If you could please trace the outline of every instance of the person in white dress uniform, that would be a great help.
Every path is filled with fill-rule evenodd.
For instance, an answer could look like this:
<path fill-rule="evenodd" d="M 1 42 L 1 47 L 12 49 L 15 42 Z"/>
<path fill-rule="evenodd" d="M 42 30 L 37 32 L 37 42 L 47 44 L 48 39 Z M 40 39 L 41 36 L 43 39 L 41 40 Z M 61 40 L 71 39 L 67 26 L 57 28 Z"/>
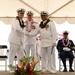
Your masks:
<path fill-rule="evenodd" d="M 38 34 L 38 32 L 41 36 L 41 58 L 42 68 L 43 72 L 48 71 L 52 72 L 53 73 L 57 72 L 56 71 L 52 62 L 56 62 L 54 61 L 55 57 L 54 52 L 53 54 L 54 50 L 53 52 L 52 50 L 52 46 L 56 46 L 57 34 L 56 28 L 54 22 L 49 20 L 48 17 L 48 12 L 44 11 L 41 11 L 41 17 L 42 21 L 40 23 L 38 28 L 37 29 L 36 33 L 34 32 L 30 33 L 32 32 L 30 32 L 25 35 L 29 36 L 33 36 Z M 51 53 L 52 51 L 52 56 L 51 57 Z"/>
<path fill-rule="evenodd" d="M 44 71 L 49 71 L 53 73 L 55 72 L 55 67 L 54 69 L 55 65 L 54 67 L 53 62 L 55 62 L 54 59 L 55 59 L 54 50 L 51 57 L 52 47 L 53 46 L 55 46 L 56 45 L 57 33 L 55 26 L 55 24 L 51 21 L 48 19 L 48 12 L 44 11 L 43 11 L 41 13 L 41 18 L 42 20 L 39 26 L 40 33 L 42 37 L 41 42 L 41 55 L 42 69 Z"/>
<path fill-rule="evenodd" d="M 30 37 L 32 36 L 25 36 L 25 42 L 24 40 L 25 45 L 24 49 L 26 53 L 27 58 L 29 55 L 30 57 L 30 55 L 35 57 L 36 55 L 36 36 Z M 33 12 L 32 11 L 28 11 L 27 14 L 27 20 L 25 22 L 26 26 L 25 30 L 28 32 L 35 32 L 36 30 L 36 24 L 33 19 Z M 31 50 L 31 54 L 30 52 Z"/>
<path fill-rule="evenodd" d="M 25 10 L 21 8 L 17 10 L 17 13 L 18 15 L 12 23 L 11 27 L 11 31 L 9 36 L 8 39 L 10 45 L 9 56 L 9 65 L 13 65 L 14 58 L 17 53 L 17 58 L 19 63 L 19 60 L 23 58 L 24 56 L 23 49 L 24 35 L 24 27 L 25 29 L 24 21 L 21 19 L 25 16 L 24 15 Z"/>

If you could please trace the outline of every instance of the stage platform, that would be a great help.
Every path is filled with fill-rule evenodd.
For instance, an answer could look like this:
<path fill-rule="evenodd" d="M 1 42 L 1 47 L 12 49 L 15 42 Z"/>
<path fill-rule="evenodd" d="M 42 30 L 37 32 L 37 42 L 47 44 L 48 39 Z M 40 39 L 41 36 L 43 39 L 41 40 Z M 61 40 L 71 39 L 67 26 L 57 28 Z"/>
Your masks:
<path fill-rule="evenodd" d="M 54 74 L 48 73 L 39 73 L 39 75 L 75 75 L 75 72 L 58 72 Z M 0 71 L 0 75 L 15 75 L 13 73 L 2 71 Z"/>

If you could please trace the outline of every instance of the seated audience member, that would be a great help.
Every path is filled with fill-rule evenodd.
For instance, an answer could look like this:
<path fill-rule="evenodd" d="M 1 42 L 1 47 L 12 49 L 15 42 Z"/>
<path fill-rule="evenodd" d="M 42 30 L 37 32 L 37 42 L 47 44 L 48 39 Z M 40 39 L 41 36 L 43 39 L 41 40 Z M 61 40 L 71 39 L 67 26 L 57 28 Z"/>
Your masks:
<path fill-rule="evenodd" d="M 66 59 L 68 56 L 69 60 L 69 70 L 70 72 L 74 72 L 73 68 L 72 70 L 72 66 L 74 58 L 74 57 L 73 53 L 72 48 L 74 45 L 73 41 L 68 38 L 68 33 L 69 35 L 68 31 L 64 31 L 63 34 L 63 38 L 62 39 L 58 41 L 57 45 L 58 53 L 59 51 L 59 56 L 61 59 L 63 63 L 64 68 L 63 72 L 67 72 L 66 63 Z"/>

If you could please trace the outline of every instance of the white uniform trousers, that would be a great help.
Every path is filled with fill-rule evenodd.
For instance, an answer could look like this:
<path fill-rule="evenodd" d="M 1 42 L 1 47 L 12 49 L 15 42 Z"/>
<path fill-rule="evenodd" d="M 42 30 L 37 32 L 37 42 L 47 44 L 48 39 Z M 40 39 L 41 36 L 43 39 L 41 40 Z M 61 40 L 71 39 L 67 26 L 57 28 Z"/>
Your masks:
<path fill-rule="evenodd" d="M 55 54 L 56 56 L 55 51 L 55 47 L 53 48 L 52 57 L 52 64 L 54 69 L 56 70 L 56 58 Z"/>
<path fill-rule="evenodd" d="M 31 44 L 33 45 L 25 45 L 25 49 L 26 55 L 27 57 L 31 56 L 36 57 L 36 48 L 35 44 Z M 31 49 L 31 54 L 30 52 Z"/>
<path fill-rule="evenodd" d="M 18 63 L 19 65 L 19 60 L 23 58 L 24 56 L 23 50 L 23 46 L 22 45 L 18 45 L 11 43 L 10 44 L 9 58 L 9 65 L 13 64 L 14 58 L 16 55 L 17 53 L 17 57 Z"/>
<path fill-rule="evenodd" d="M 48 47 L 42 47 L 41 50 L 41 58 L 42 70 L 47 71 L 51 71 L 53 68 L 55 70 L 54 66 L 55 68 L 55 64 L 52 64 L 55 62 L 55 58 L 52 56 L 55 56 L 53 52 L 51 56 L 51 53 L 52 47 L 50 46 Z M 54 50 L 53 51 L 54 53 Z"/>

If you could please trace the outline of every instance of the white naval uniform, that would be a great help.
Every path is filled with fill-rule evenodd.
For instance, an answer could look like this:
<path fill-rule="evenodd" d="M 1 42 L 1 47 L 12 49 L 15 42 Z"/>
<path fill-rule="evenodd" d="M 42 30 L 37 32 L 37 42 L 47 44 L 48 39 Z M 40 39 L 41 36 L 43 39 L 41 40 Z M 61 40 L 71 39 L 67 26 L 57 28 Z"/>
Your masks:
<path fill-rule="evenodd" d="M 53 22 L 49 22 L 47 24 L 48 25 L 48 28 L 47 29 L 45 28 L 42 29 L 42 28 L 39 27 L 38 30 L 36 31 L 36 33 L 33 32 L 33 33 L 29 33 L 30 36 L 32 35 L 33 36 L 33 35 L 37 35 L 39 32 L 42 37 L 42 39 L 41 39 L 41 61 L 42 61 L 42 68 L 43 70 L 47 70 L 48 69 L 50 72 L 52 68 L 55 68 L 55 64 L 52 64 L 52 62 L 55 62 L 55 51 L 53 51 L 54 53 L 52 53 L 52 58 L 51 58 L 51 49 L 52 49 L 52 46 L 53 44 L 56 43 L 56 39 L 57 39 L 57 31 L 56 31 L 55 24 Z M 32 34 L 34 34 L 32 35 Z M 52 61 L 51 60 L 52 59 Z"/>
<path fill-rule="evenodd" d="M 17 54 L 17 59 L 19 64 L 19 60 L 23 58 L 24 56 L 23 49 L 24 35 L 24 29 L 21 28 L 19 24 L 19 21 L 16 19 L 15 19 L 12 24 L 11 26 L 11 30 L 8 40 L 10 45 L 9 58 L 9 65 L 14 63 L 13 62 L 13 61 L 16 54 Z"/>
<path fill-rule="evenodd" d="M 51 69 L 55 67 L 52 62 L 54 62 L 55 57 L 54 50 L 51 58 L 51 52 L 52 46 L 55 42 L 56 44 L 57 34 L 56 29 L 54 23 L 53 22 L 50 22 L 46 24 L 50 27 L 46 29 L 46 28 L 41 29 L 40 27 L 39 31 L 40 30 L 41 37 L 42 35 L 41 44 L 41 56 L 42 60 L 41 58 L 42 64 L 42 68 L 43 70 L 47 70 L 51 71 Z"/>
<path fill-rule="evenodd" d="M 26 55 L 27 57 L 31 55 L 32 56 L 36 57 L 36 36 L 26 36 L 25 34 L 25 40 L 24 38 L 25 42 L 24 40 L 25 45 L 24 49 L 26 53 Z M 33 26 L 35 26 L 35 28 L 34 30 L 32 27 L 31 32 L 35 32 L 36 30 L 36 24 L 34 22 Z M 30 28 L 31 23 L 32 22 L 28 21 L 28 28 Z M 30 52 L 31 49 L 31 54 Z M 26 29 L 25 28 L 25 30 L 26 30 Z"/>

